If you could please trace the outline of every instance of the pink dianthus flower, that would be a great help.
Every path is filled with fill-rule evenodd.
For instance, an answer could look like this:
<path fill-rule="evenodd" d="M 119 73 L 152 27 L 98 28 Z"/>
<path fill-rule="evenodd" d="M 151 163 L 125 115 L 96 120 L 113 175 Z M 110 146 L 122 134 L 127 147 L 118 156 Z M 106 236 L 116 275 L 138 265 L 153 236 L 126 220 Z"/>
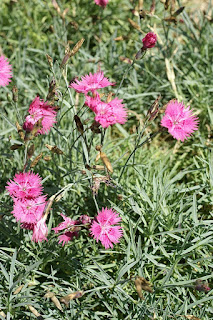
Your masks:
<path fill-rule="evenodd" d="M 100 103 L 101 103 L 100 95 L 96 92 L 95 96 L 92 97 L 88 95 L 86 96 L 85 105 L 86 105 L 94 112 L 96 112 L 97 105 Z"/>
<path fill-rule="evenodd" d="M 115 98 L 108 103 L 102 102 L 98 103 L 95 110 L 96 115 L 95 117 L 95 121 L 99 122 L 103 128 L 106 128 L 116 123 L 123 124 L 127 121 L 127 112 L 123 104 L 122 106 L 122 101 L 117 98 Z"/>
<path fill-rule="evenodd" d="M 47 237 L 48 231 L 48 230 L 45 220 L 46 222 L 46 217 L 44 216 L 34 225 L 33 232 L 32 241 L 37 242 L 42 242 L 43 240 L 48 241 L 46 235 Z"/>
<path fill-rule="evenodd" d="M 21 222 L 22 223 L 33 224 L 40 220 L 42 216 L 46 203 L 46 197 L 44 196 L 40 196 L 34 199 L 18 199 L 14 198 L 14 204 L 12 213 L 16 219 L 16 220 Z"/>
<path fill-rule="evenodd" d="M 32 173 L 34 172 L 23 172 L 21 173 L 16 173 L 14 179 L 9 181 L 7 186 L 6 187 L 11 197 L 14 197 L 19 199 L 30 198 L 35 198 L 41 195 L 42 193 L 41 177 L 37 174 Z"/>
<path fill-rule="evenodd" d="M 43 134 L 48 133 L 50 129 L 56 122 L 56 111 L 55 111 L 53 106 L 47 104 L 49 103 L 42 100 L 37 96 L 33 101 L 30 106 L 28 111 L 29 115 L 27 116 L 23 125 L 23 129 L 28 132 L 32 130 L 34 125 L 41 119 L 43 120 L 41 122 L 42 126 L 41 130 L 38 130 L 37 134 Z"/>
<path fill-rule="evenodd" d="M 94 0 L 97 5 L 104 7 L 106 7 L 106 5 L 107 5 L 109 0 Z"/>
<path fill-rule="evenodd" d="M 186 109 L 184 104 L 180 102 L 180 103 L 176 100 L 171 100 L 168 104 L 166 110 L 165 109 L 165 114 L 161 121 L 161 125 L 164 127 L 168 128 L 168 131 L 175 139 L 183 141 L 189 137 L 194 131 L 198 129 L 198 125 L 199 121 L 197 117 L 193 115 L 192 110 L 190 110 L 190 106 L 189 105 Z"/>
<path fill-rule="evenodd" d="M 67 242 L 72 240 L 74 236 L 77 237 L 78 235 L 78 227 L 76 226 L 79 222 L 76 220 L 72 220 L 71 218 L 64 216 L 66 215 L 61 214 L 62 218 L 63 216 L 64 221 L 60 223 L 57 227 L 51 229 L 54 230 L 56 234 L 60 231 L 65 230 L 65 233 L 59 236 L 59 243 L 63 242 L 62 243 L 63 247 Z M 72 229 L 72 231 L 69 230 Z M 77 227 L 74 227 L 75 226 Z"/>
<path fill-rule="evenodd" d="M 102 208 L 102 211 L 99 212 L 97 218 L 96 216 L 96 221 L 94 220 L 91 226 L 90 230 L 92 235 L 96 240 L 97 242 L 100 240 L 103 246 L 107 249 L 110 247 L 113 248 L 113 244 L 118 243 L 120 238 L 123 234 L 121 227 L 121 226 L 117 225 L 121 220 L 121 219 L 116 212 L 111 209 L 106 208 Z"/>
<path fill-rule="evenodd" d="M 12 67 L 9 63 L 6 57 L 2 55 L 1 57 L 0 55 L 0 86 L 4 86 L 8 85 L 11 80 L 9 79 L 12 78 Z"/>
<path fill-rule="evenodd" d="M 89 91 L 94 92 L 98 89 L 105 88 L 103 87 L 111 86 L 115 85 L 115 83 L 111 83 L 105 76 L 104 78 L 104 74 L 102 71 L 98 71 L 98 72 L 94 74 L 90 73 L 89 74 L 82 77 L 80 81 L 76 79 L 75 82 L 72 82 L 69 87 L 74 88 L 77 92 L 87 94 Z"/>
<path fill-rule="evenodd" d="M 142 40 L 143 44 L 143 48 L 141 49 L 145 50 L 151 48 L 152 48 L 156 45 L 157 39 L 157 35 L 155 33 L 151 32 L 150 32 L 148 33 L 147 33 L 145 37 Z"/>

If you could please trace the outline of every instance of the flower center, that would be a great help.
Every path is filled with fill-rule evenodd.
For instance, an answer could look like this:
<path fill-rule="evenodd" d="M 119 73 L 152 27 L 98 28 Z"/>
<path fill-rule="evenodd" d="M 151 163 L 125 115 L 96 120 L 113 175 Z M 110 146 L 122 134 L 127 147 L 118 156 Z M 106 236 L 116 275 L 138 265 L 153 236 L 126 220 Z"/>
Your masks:
<path fill-rule="evenodd" d="M 175 125 L 179 124 L 179 120 L 176 120 L 173 122 L 174 124 Z"/>

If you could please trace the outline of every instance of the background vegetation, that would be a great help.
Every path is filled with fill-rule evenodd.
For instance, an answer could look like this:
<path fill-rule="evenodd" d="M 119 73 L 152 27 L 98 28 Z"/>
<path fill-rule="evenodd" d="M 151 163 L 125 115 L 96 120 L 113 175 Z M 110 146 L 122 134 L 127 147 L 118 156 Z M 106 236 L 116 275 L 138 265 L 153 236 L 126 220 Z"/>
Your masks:
<path fill-rule="evenodd" d="M 165 21 L 172 14 L 165 10 L 163 1 L 157 1 L 154 14 L 141 19 L 138 12 L 138 1 L 110 1 L 104 10 L 90 0 L 57 1 L 58 7 L 52 1 L 30 0 L 2 0 L 0 7 L 0 49 L 9 58 L 13 68 L 13 81 L 7 88 L 1 88 L 0 115 L 0 198 L 1 210 L 0 233 L 0 259 L 1 263 L 0 284 L 0 309 L 7 315 L 7 319 L 33 319 L 37 317 L 28 309 L 30 304 L 46 319 L 181 319 L 185 315 L 207 320 L 213 318 L 212 291 L 207 292 L 199 291 L 195 288 L 198 278 L 212 286 L 212 253 L 213 171 L 212 136 L 213 118 L 212 103 L 212 57 L 213 53 L 211 17 L 212 9 L 210 2 L 188 1 L 184 10 L 177 18 L 177 23 Z M 46 243 L 36 244 L 31 241 L 31 234 L 17 226 L 11 214 L 12 204 L 5 190 L 6 183 L 18 171 L 23 171 L 23 150 L 12 151 L 9 147 L 19 140 L 15 125 L 16 120 L 22 123 L 30 104 L 37 94 L 45 100 L 52 77 L 60 79 L 58 123 L 49 135 L 38 137 L 35 141 L 35 157 L 42 151 L 44 156 L 51 155 L 52 160 L 45 162 L 42 158 L 33 170 L 43 176 L 44 192 L 50 196 L 69 184 L 70 188 L 61 200 L 54 204 L 49 221 L 49 230 L 61 221 L 61 212 L 75 219 L 83 213 L 93 217 L 97 215 L 96 200 L 99 207 L 113 207 L 123 218 L 124 238 L 111 250 L 105 250 L 84 232 L 76 239 L 65 246 L 58 245 L 57 237 L 51 232 Z M 128 66 L 128 59 L 132 59 L 141 46 L 141 39 L 149 31 L 157 32 L 158 39 L 157 47 L 149 51 L 142 60 L 138 60 L 128 73 L 118 94 L 124 101 L 129 111 L 129 121 L 123 126 L 117 125 L 107 130 L 102 148 L 110 159 L 114 170 L 112 177 L 115 188 L 102 185 L 96 199 L 91 195 L 91 172 L 81 173 L 85 168 L 81 138 L 72 146 L 78 135 L 72 116 L 83 106 L 83 97 L 65 89 L 70 80 L 101 68 L 109 79 L 119 84 Z M 149 108 L 160 93 L 162 98 L 160 103 L 161 107 L 174 97 L 192 106 L 200 120 L 199 130 L 184 143 L 179 143 L 165 132 L 159 134 L 149 143 L 137 150 L 134 161 L 128 163 L 120 180 L 121 173 L 128 156 L 133 149 L 135 140 Z M 84 290 L 83 297 L 71 300 L 67 308 L 63 305 L 62 313 L 50 299 L 43 299 L 48 290 L 55 293 L 58 298 L 72 292 Z M 152 283 L 153 293 L 144 292 L 144 300 L 139 299 L 133 280 L 138 274 Z M 82 38 L 86 39 L 78 53 L 70 59 L 63 73 L 60 67 L 68 43 L 71 48 Z M 146 135 L 158 131 L 162 114 L 146 128 Z M 89 157 L 91 165 L 95 163 L 96 152 L 95 145 L 100 144 L 100 135 L 96 135 Z M 53 154 L 45 147 L 46 143 L 57 146 L 64 151 L 64 155 Z M 80 111 L 82 121 L 86 124 L 91 118 L 91 114 L 85 108 Z M 19 102 L 13 103 L 11 90 L 15 84 L 19 91 Z M 144 0 L 144 11 L 150 11 L 151 0 Z M 52 71 L 45 54 L 52 57 L 54 66 Z M 176 0 L 176 10 L 186 3 Z M 24 285 L 19 293 L 13 294 L 20 285 Z M 135 22 L 136 28 L 128 18 Z M 92 139 L 89 131 L 87 138 Z"/>

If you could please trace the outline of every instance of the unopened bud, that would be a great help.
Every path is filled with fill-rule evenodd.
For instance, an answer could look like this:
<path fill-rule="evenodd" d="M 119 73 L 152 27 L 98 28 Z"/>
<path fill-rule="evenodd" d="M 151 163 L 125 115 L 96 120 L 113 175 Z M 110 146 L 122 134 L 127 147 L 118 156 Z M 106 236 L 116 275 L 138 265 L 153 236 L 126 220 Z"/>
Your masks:
<path fill-rule="evenodd" d="M 149 109 L 147 113 L 147 116 L 149 116 L 149 119 L 147 120 L 151 121 L 155 119 L 159 112 L 159 100 L 161 99 L 161 95 L 160 94 L 154 102 Z"/>
<path fill-rule="evenodd" d="M 30 166 L 30 168 L 34 168 L 42 157 L 43 153 L 40 153 L 32 162 Z"/>
<path fill-rule="evenodd" d="M 100 125 L 100 123 L 99 123 L 95 121 L 94 121 L 90 127 L 91 131 L 97 134 L 101 133 L 101 131 L 99 127 Z"/>
<path fill-rule="evenodd" d="M 47 53 L 46 56 L 46 57 L 51 68 L 53 68 L 53 59 L 51 57 L 51 55 L 50 57 Z"/>
<path fill-rule="evenodd" d="M 135 57 L 136 60 L 140 59 L 144 50 L 143 49 L 142 47 L 137 53 Z"/>
<path fill-rule="evenodd" d="M 33 143 L 28 149 L 27 152 L 27 156 L 29 160 L 33 155 L 35 150 L 35 147 Z"/>
<path fill-rule="evenodd" d="M 84 129 L 83 125 L 79 117 L 77 116 L 79 115 L 75 115 L 74 118 L 78 132 L 79 131 L 82 135 L 84 131 Z"/>
<path fill-rule="evenodd" d="M 12 98 L 10 93 L 7 93 L 7 99 L 10 103 L 12 100 Z"/>
<path fill-rule="evenodd" d="M 196 282 L 194 289 L 200 291 L 206 292 L 206 293 L 212 289 L 209 287 L 207 282 L 203 282 L 202 280 L 198 279 Z"/>
<path fill-rule="evenodd" d="M 12 89 L 13 97 L 13 101 L 16 102 L 18 101 L 18 89 L 15 85 Z"/>
<path fill-rule="evenodd" d="M 21 126 L 17 121 L 16 123 L 16 127 L 19 135 L 22 140 L 24 140 L 24 133 Z"/>
<path fill-rule="evenodd" d="M 79 50 L 83 44 L 83 43 L 85 40 L 83 37 L 82 39 L 77 42 L 77 43 L 73 48 L 71 52 L 71 56 L 75 55 Z"/>
<path fill-rule="evenodd" d="M 101 151 L 102 147 L 102 145 L 97 145 L 96 148 L 97 151 Z"/>

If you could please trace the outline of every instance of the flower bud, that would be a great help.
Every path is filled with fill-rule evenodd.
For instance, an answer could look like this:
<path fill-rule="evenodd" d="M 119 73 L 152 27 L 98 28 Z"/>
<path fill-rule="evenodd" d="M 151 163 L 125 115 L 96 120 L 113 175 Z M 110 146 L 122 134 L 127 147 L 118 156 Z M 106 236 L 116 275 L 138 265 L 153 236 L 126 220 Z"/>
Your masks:
<path fill-rule="evenodd" d="M 157 35 L 155 33 L 151 32 L 150 32 L 148 33 L 147 33 L 145 37 L 142 40 L 143 44 L 143 48 L 141 49 L 145 50 L 151 48 L 152 48 L 156 45 L 157 39 Z"/>
<path fill-rule="evenodd" d="M 17 102 L 18 100 L 18 90 L 16 86 L 15 85 L 12 89 L 13 99 L 14 102 Z"/>

